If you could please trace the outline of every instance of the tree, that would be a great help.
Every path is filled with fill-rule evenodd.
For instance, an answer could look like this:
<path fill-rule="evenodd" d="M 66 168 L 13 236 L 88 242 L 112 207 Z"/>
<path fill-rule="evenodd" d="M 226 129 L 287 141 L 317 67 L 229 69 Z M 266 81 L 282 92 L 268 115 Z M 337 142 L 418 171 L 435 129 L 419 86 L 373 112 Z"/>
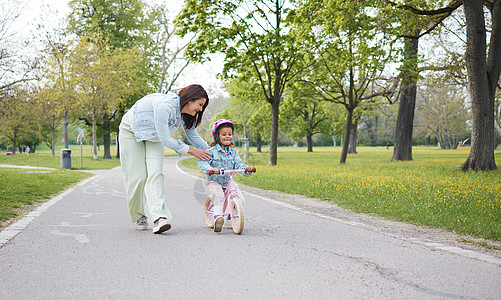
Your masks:
<path fill-rule="evenodd" d="M 343 106 L 346 110 L 347 115 L 344 136 L 344 140 L 340 163 L 345 163 L 349 149 L 350 139 L 356 131 L 357 118 L 354 120 L 354 112 L 363 102 L 372 101 L 375 97 L 392 94 L 383 88 L 371 89 L 381 78 L 387 64 L 392 57 L 392 41 L 379 31 L 375 18 L 367 13 L 368 6 L 360 5 L 353 5 L 352 1 L 340 0 L 334 1 L 310 0 L 298 11 L 296 19 L 297 32 L 309 45 L 313 51 L 309 53 L 309 59 L 316 62 L 313 68 L 301 80 L 307 81 L 317 92 L 318 97 L 326 101 L 330 101 Z"/>
<path fill-rule="evenodd" d="M 227 84 L 227 89 L 230 96 L 228 105 L 222 108 L 223 111 L 216 115 L 216 119 L 224 118 L 232 120 L 235 124 L 237 133 L 239 131 L 245 140 L 251 138 L 255 140 L 257 144 L 258 152 L 261 152 L 261 145 L 264 137 L 269 130 L 269 126 L 271 114 L 269 105 L 262 105 L 262 100 L 263 96 L 259 83 L 254 80 L 245 80 L 241 77 L 236 77 L 231 79 Z"/>
<path fill-rule="evenodd" d="M 37 115 L 33 113 L 33 104 L 30 100 L 26 92 L 18 88 L 13 88 L 7 93 L 2 93 L 0 96 L 0 134 L 9 140 L 14 152 L 15 152 L 20 141 L 29 142 L 35 139 L 39 140 L 38 129 Z"/>
<path fill-rule="evenodd" d="M 403 38 L 402 61 L 398 78 L 401 82 L 400 89 L 399 106 L 395 136 L 395 145 L 392 161 L 407 160 L 412 160 L 412 140 L 418 76 L 420 71 L 426 69 L 436 69 L 436 66 L 430 66 L 419 68 L 419 42 L 422 37 L 434 31 L 455 9 L 461 5 L 462 0 L 453 0 L 445 8 L 435 9 L 441 5 L 443 1 L 416 1 L 412 0 L 406 1 L 403 4 L 388 0 L 380 2 L 381 19 L 385 20 L 381 23 L 382 29 L 399 37 Z"/>
<path fill-rule="evenodd" d="M 147 46 L 150 41 L 147 28 L 151 25 L 151 20 L 145 14 L 145 9 L 146 5 L 143 1 L 139 0 L 71 0 L 69 4 L 71 11 L 68 17 L 68 31 L 80 36 L 95 34 L 103 35 L 103 39 L 109 40 L 110 47 L 114 49 L 118 48 L 129 49 L 140 45 Z"/>
<path fill-rule="evenodd" d="M 140 0 L 72 0 L 69 4 L 71 10 L 68 20 L 68 31 L 79 36 L 93 35 L 97 34 L 108 43 L 112 50 L 125 49 L 125 50 L 138 49 L 143 53 L 137 57 L 141 63 L 134 63 L 134 73 L 128 77 L 129 83 L 129 90 L 124 90 L 121 96 L 124 100 L 122 104 L 109 111 L 98 116 L 96 123 L 103 135 L 104 145 L 104 159 L 111 158 L 110 151 L 111 131 L 117 132 L 120 121 L 126 109 L 142 96 L 155 90 L 158 71 L 152 68 L 156 65 L 152 62 L 156 59 L 152 46 L 153 42 L 152 36 L 156 34 L 158 27 L 153 22 L 155 15 L 147 16 L 146 4 Z M 117 158 L 119 155 L 119 147 L 117 147 Z M 93 126 L 88 122 L 87 125 Z"/>
<path fill-rule="evenodd" d="M 466 135 L 468 134 L 467 127 L 469 112 L 466 107 L 466 99 L 462 92 L 457 88 L 441 84 L 434 81 L 419 90 L 420 97 L 418 101 L 416 110 L 417 120 L 417 126 L 425 135 L 434 134 L 442 149 L 455 149 L 459 146 L 459 142 L 464 140 Z"/>
<path fill-rule="evenodd" d="M 15 36 L 15 32 L 10 31 L 12 24 L 21 16 L 22 10 L 22 6 L 14 0 L 0 2 L 0 92 L 5 91 L 21 83 L 36 79 L 35 75 L 33 72 L 37 65 L 37 61 L 23 56 L 19 49 L 22 45 L 17 44 L 18 41 Z"/>
<path fill-rule="evenodd" d="M 70 56 L 72 68 L 72 77 L 75 83 L 77 96 L 80 100 L 81 110 L 81 117 L 91 124 L 92 130 L 93 158 L 97 160 L 97 129 L 96 127 L 98 120 L 110 110 L 116 109 L 123 100 L 124 91 L 131 93 L 135 92 L 128 79 L 131 77 L 140 54 L 135 51 L 127 51 L 119 49 L 111 50 L 101 36 L 82 36 Z"/>
<path fill-rule="evenodd" d="M 501 69 L 501 0 L 489 0 L 485 1 L 477 0 L 468 1 L 452 0 L 446 6 L 433 9 L 420 8 L 413 2 L 398 4 L 389 0 L 383 0 L 392 6 L 409 11 L 415 15 L 430 16 L 436 16 L 437 20 L 443 20 L 456 10 L 463 5 L 465 15 L 467 36 L 466 47 L 466 65 L 468 77 L 468 84 L 472 107 L 472 145 L 469 156 L 460 169 L 465 171 L 469 169 L 486 171 L 497 169 L 494 157 L 494 99 Z M 490 13 L 491 30 L 488 54 L 487 49 L 486 20 L 484 16 L 484 5 Z M 437 26 L 432 26 L 428 31 L 432 30 Z M 443 3 L 439 2 L 437 6 Z"/>
<path fill-rule="evenodd" d="M 501 84 L 498 84 L 498 88 L 496 92 L 495 103 L 495 128 L 498 134 L 498 136 L 501 136 L 501 88 Z"/>
<path fill-rule="evenodd" d="M 294 71 L 301 57 L 295 37 L 291 35 L 285 26 L 285 22 L 289 11 L 290 1 L 280 0 L 264 0 L 260 1 L 246 0 L 211 0 L 205 1 L 187 0 L 183 9 L 175 22 L 179 28 L 179 33 L 182 37 L 189 33 L 200 32 L 195 41 L 187 49 L 188 58 L 198 61 L 203 61 L 209 53 L 224 53 L 225 57 L 223 76 L 228 77 L 237 74 L 245 75 L 245 78 L 254 78 L 259 82 L 264 98 L 271 106 L 271 124 L 269 165 L 276 165 L 279 127 L 279 108 L 286 85 L 295 75 Z"/>
<path fill-rule="evenodd" d="M 489 46 L 489 52 L 487 56 L 486 37 L 486 28 L 483 7 L 484 1 L 478 0 L 464 1 L 464 7 L 467 31 L 466 65 L 467 67 L 469 92 L 472 105 L 472 144 L 469 156 L 461 167 L 464 172 L 469 169 L 487 171 L 497 169 L 494 156 L 494 104 L 495 94 L 501 70 L 501 0 L 485 1 L 491 14 L 492 28 Z"/>
<path fill-rule="evenodd" d="M 54 96 L 54 90 L 50 88 L 46 88 L 38 91 L 35 95 L 37 105 L 36 107 L 42 117 L 41 131 L 42 139 L 51 150 L 53 156 L 55 156 L 55 152 L 56 140 L 58 136 L 58 130 L 63 122 L 65 109 L 61 109 L 60 103 L 58 103 L 56 94 Z M 68 136 L 66 128 L 65 133 L 65 145 L 69 144 L 67 138 Z M 64 122 L 67 127 L 68 122 Z"/>
<path fill-rule="evenodd" d="M 71 116 L 72 109 L 74 109 L 77 101 L 73 93 L 75 87 L 70 77 L 69 55 L 69 41 L 53 40 L 47 35 L 47 47 L 43 61 L 44 78 L 41 84 L 46 86 L 41 89 L 41 94 L 36 97 L 46 102 L 42 106 L 43 109 L 48 109 L 49 116 L 50 121 L 62 121 L 63 125 L 64 145 L 65 149 L 69 147 L 68 130 L 68 125 L 73 122 L 73 116 Z M 53 156 L 55 153 L 55 140 L 51 140 Z M 56 130 L 57 126 L 51 126 L 52 130 Z M 55 138 L 55 132 L 52 132 L 52 138 Z"/>
<path fill-rule="evenodd" d="M 313 152 L 313 143 L 312 136 L 318 133 L 329 133 L 331 127 L 327 115 L 324 103 L 315 99 L 311 95 L 313 94 L 308 85 L 304 83 L 299 83 L 289 88 L 281 109 L 282 112 L 281 117 L 282 127 L 288 136 L 295 140 L 306 138 L 307 144 L 307 152 Z"/>
<path fill-rule="evenodd" d="M 176 34 L 177 28 L 168 15 L 169 11 L 166 3 L 154 8 L 152 13 L 153 25 L 152 35 L 154 40 L 152 44 L 153 51 L 151 53 L 153 57 L 152 62 L 158 72 L 154 72 L 158 78 L 158 82 L 156 85 L 156 92 L 164 92 L 172 91 L 174 85 L 179 77 L 190 63 L 190 59 L 183 59 L 184 51 L 189 44 L 196 36 L 196 34 L 186 41 L 180 41 Z"/>

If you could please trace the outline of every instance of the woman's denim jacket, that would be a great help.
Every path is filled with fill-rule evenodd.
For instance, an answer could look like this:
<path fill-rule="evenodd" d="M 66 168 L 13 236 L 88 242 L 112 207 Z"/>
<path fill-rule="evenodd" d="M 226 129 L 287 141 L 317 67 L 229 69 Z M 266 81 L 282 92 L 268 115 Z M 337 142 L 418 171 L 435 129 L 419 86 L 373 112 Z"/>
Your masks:
<path fill-rule="evenodd" d="M 207 173 L 210 169 L 215 168 L 222 169 L 220 168 L 229 169 L 245 169 L 247 166 L 241 159 L 235 149 L 228 147 L 228 151 L 223 150 L 220 145 L 216 145 L 206 150 L 212 154 L 211 160 L 206 161 L 199 159 L 199 167 L 203 173 Z M 215 181 L 222 185 L 223 187 L 227 187 L 230 178 L 228 174 L 222 175 L 209 175 L 207 179 L 209 181 Z M 245 174 L 243 175 L 250 176 Z"/>
<path fill-rule="evenodd" d="M 181 115 L 180 108 L 180 99 L 178 95 L 171 93 L 167 94 L 157 93 L 147 95 L 136 102 L 131 109 L 133 112 L 133 129 L 137 142 L 158 137 L 160 141 L 163 145 L 172 149 L 180 155 L 188 153 L 189 146 L 180 140 L 171 137 L 182 125 L 187 137 L 191 144 L 197 148 L 204 149 L 209 149 L 208 145 L 199 135 L 194 127 L 190 129 L 185 128 Z"/>

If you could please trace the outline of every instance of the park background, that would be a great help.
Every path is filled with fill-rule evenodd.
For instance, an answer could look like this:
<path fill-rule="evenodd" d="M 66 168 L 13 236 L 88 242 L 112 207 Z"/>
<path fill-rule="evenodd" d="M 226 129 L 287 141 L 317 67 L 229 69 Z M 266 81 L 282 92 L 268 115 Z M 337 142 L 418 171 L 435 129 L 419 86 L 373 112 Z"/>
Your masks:
<path fill-rule="evenodd" d="M 11 220 L 23 213 L 25 206 L 44 200 L 89 175 L 75 170 L 104 169 L 118 166 L 116 135 L 121 117 L 141 95 L 153 92 L 171 92 L 190 83 L 200 83 L 209 91 L 210 105 L 198 130 L 207 141 L 211 140 L 210 126 L 217 118 L 228 118 L 236 123 L 236 145 L 245 159 L 260 170 L 255 176 L 238 180 L 253 186 L 325 199 L 352 210 L 493 240 L 501 240 L 501 181 L 497 170 L 500 116 L 499 68 L 483 70 L 497 79 L 491 94 L 481 99 L 468 86 L 471 71 L 464 57 L 468 50 L 467 17 L 460 1 L 406 1 L 363 1 L 353 5 L 352 1 L 120 1 L 108 0 L 42 1 L 37 11 L 30 10 L 30 1 L 4 0 L 2 6 L 1 62 L 4 72 L 0 80 L 0 154 L 0 163 L 60 168 L 60 149 L 72 149 L 72 170 L 52 170 L 45 173 L 27 173 L 22 170 L 1 169 L 1 215 L 3 220 Z M 487 1 L 482 10 L 486 45 L 499 18 Z M 483 61 L 499 53 L 498 48 L 483 51 Z M 24 146 L 30 146 L 31 155 L 19 155 Z M 489 111 L 485 122 L 474 113 Z M 189 167 L 196 168 L 196 160 L 182 161 Z M 458 172 L 470 168 L 487 172 Z M 473 135 L 480 142 L 471 145 Z M 186 140 L 182 132 L 175 137 Z"/>

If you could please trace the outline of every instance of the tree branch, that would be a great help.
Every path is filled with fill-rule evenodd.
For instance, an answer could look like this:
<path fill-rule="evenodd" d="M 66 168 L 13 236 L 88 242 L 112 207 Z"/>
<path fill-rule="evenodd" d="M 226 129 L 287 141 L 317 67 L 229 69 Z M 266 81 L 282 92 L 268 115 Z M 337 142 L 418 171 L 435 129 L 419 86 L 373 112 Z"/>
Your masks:
<path fill-rule="evenodd" d="M 418 15 L 434 16 L 435 15 L 449 14 L 451 13 L 463 4 L 463 0 L 452 0 L 446 7 L 434 10 L 427 10 L 419 9 L 411 5 L 405 4 L 399 4 L 389 0 L 383 0 L 387 3 L 397 8 L 406 10 Z"/>

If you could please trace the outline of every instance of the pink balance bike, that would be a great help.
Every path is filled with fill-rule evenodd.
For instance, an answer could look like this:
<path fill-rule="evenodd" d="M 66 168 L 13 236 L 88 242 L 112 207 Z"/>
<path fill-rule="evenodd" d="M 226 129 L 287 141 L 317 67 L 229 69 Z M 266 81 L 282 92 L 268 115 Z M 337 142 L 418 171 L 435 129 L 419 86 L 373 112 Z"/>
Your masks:
<path fill-rule="evenodd" d="M 236 191 L 236 184 L 233 177 L 234 173 L 244 173 L 246 170 L 229 170 L 221 169 L 219 174 L 228 174 L 230 178 L 228 185 L 224 191 L 223 217 L 227 220 L 230 220 L 233 230 L 235 234 L 242 234 L 244 227 L 244 211 L 242 201 L 239 197 Z M 212 196 L 208 196 L 205 201 L 204 206 L 204 215 L 206 223 L 209 228 L 213 228 L 214 224 L 214 204 Z M 255 167 L 253 171 L 255 173 Z"/>

